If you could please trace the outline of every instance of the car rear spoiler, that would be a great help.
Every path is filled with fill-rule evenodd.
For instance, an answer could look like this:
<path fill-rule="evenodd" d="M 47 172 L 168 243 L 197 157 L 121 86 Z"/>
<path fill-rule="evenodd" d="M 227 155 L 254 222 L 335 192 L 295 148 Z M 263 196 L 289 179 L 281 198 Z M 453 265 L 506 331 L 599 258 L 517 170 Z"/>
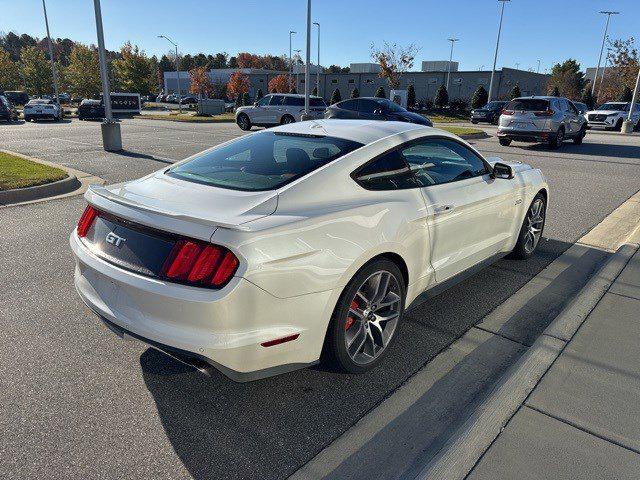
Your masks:
<path fill-rule="evenodd" d="M 203 226 L 215 228 L 218 227 L 236 230 L 250 230 L 242 224 L 235 224 L 209 220 L 192 216 L 182 213 L 172 212 L 165 209 L 152 208 L 142 204 L 115 194 L 103 186 L 97 185 L 90 185 L 85 193 L 85 197 L 89 203 L 94 204 L 99 210 L 101 202 L 100 199 L 105 199 L 123 206 L 171 218 L 176 220 L 194 223 Z"/>

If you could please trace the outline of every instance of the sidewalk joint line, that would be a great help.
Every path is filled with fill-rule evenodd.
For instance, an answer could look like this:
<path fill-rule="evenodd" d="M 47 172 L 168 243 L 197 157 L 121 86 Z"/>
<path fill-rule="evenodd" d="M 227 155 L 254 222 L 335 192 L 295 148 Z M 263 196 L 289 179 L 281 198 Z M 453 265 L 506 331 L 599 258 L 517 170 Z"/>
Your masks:
<path fill-rule="evenodd" d="M 627 295 L 615 292 L 609 290 L 607 293 L 619 296 L 621 297 L 640 301 L 640 299 Z"/>
<path fill-rule="evenodd" d="M 478 325 L 474 325 L 473 328 L 476 328 L 485 332 L 495 335 L 512 342 L 518 344 L 527 348 L 530 348 L 530 345 L 528 345 L 519 341 L 504 335 L 504 334 L 497 332 L 492 331 Z"/>

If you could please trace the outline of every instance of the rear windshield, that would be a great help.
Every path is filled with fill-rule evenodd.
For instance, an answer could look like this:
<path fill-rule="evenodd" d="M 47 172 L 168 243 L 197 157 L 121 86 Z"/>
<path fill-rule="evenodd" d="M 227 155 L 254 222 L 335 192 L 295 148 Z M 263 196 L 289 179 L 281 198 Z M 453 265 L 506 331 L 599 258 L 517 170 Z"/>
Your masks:
<path fill-rule="evenodd" d="M 506 102 L 493 101 L 495 102 L 490 102 L 486 104 L 483 108 L 484 109 L 491 110 L 495 110 L 501 108 L 505 105 Z"/>
<path fill-rule="evenodd" d="M 520 99 L 516 100 L 513 100 L 507 105 L 506 110 L 524 111 L 544 111 L 548 109 L 549 105 L 549 101 L 541 99 Z"/>
<path fill-rule="evenodd" d="M 363 144 L 339 138 L 320 136 L 314 136 L 265 131 L 243 137 L 225 146 L 208 151 L 185 163 L 169 169 L 166 173 L 171 176 L 198 183 L 229 189 L 249 191 L 271 190 L 276 189 L 358 148 Z"/>

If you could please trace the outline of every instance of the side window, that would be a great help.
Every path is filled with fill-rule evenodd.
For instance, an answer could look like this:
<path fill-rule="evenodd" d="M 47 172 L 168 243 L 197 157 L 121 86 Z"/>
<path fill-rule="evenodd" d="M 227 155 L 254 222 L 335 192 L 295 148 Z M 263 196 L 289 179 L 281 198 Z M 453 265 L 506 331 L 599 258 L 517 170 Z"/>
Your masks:
<path fill-rule="evenodd" d="M 283 105 L 284 97 L 280 95 L 273 95 L 271 98 L 271 102 L 268 104 L 271 106 L 281 106 Z"/>
<path fill-rule="evenodd" d="M 451 182 L 475 177 L 488 173 L 485 163 L 471 150 L 455 141 L 446 139 L 427 139 L 401 150 L 400 153 L 409 166 L 421 187 Z"/>
<path fill-rule="evenodd" d="M 265 96 L 257 102 L 257 106 L 264 106 L 268 105 L 271 99 L 271 96 Z"/>
<path fill-rule="evenodd" d="M 363 188 L 370 190 L 391 190 L 417 187 L 418 185 L 407 164 L 402 157 L 399 151 L 395 150 L 385 154 L 356 171 L 352 176 L 356 182 L 360 184 Z"/>
<path fill-rule="evenodd" d="M 356 100 L 346 100 L 348 101 L 341 102 L 339 105 L 340 108 L 353 111 L 357 111 L 358 109 L 358 101 Z"/>
<path fill-rule="evenodd" d="M 285 105 L 290 106 L 304 106 L 304 98 L 302 97 L 285 97 Z"/>
<path fill-rule="evenodd" d="M 372 100 L 366 99 L 358 99 L 358 111 L 364 113 L 373 114 L 378 110 L 382 110 L 382 106 L 377 102 Z"/>

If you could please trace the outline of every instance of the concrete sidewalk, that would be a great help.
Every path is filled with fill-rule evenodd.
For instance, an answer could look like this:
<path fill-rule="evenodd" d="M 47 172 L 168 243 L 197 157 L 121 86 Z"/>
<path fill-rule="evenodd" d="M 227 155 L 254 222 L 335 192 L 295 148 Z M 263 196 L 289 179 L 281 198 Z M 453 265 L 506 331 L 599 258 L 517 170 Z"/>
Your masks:
<path fill-rule="evenodd" d="M 636 479 L 640 478 L 640 250 L 632 258 L 574 335 L 541 380 L 466 478 L 475 480 L 482 479 Z"/>

